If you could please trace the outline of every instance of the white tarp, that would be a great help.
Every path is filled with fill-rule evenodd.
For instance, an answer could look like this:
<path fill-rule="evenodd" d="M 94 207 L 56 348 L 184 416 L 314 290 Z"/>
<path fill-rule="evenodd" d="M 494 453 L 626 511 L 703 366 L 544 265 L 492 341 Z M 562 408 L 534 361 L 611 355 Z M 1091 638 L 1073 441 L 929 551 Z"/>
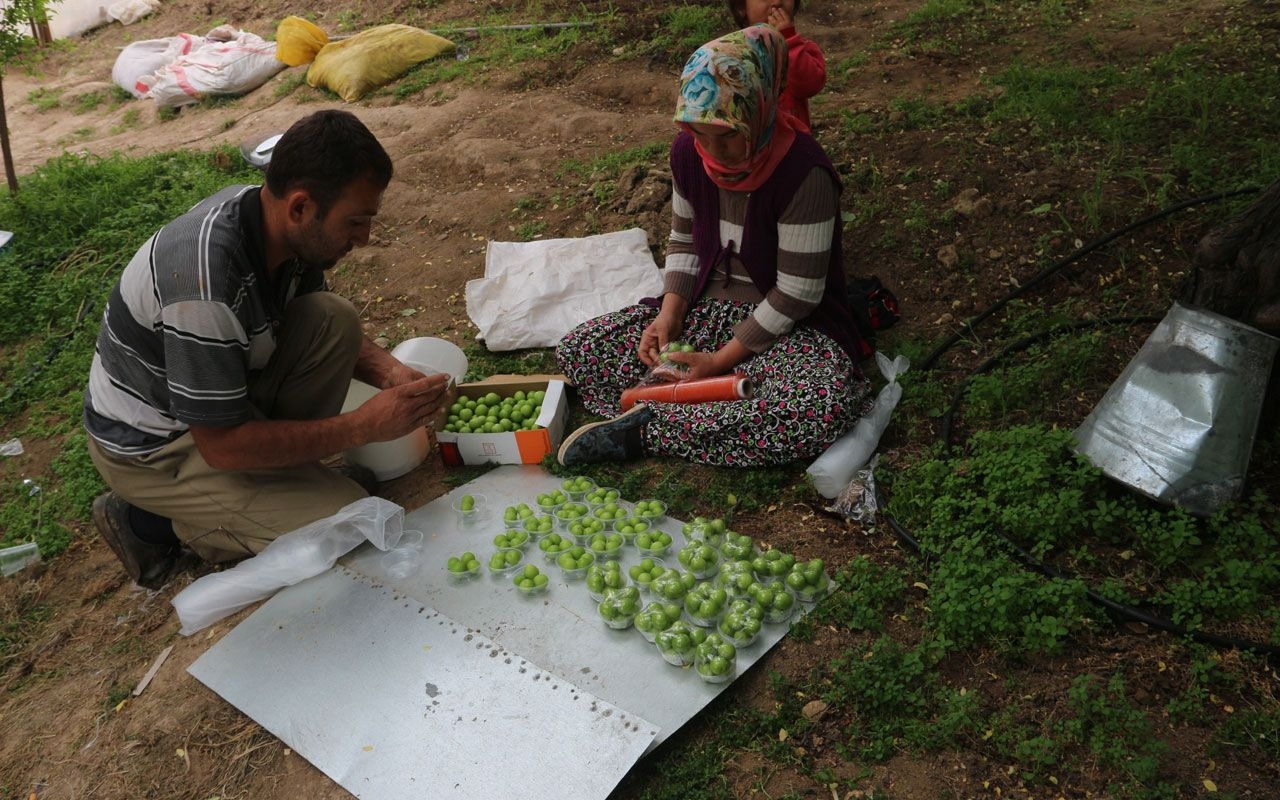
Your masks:
<path fill-rule="evenodd" d="M 479 329 L 479 336 L 492 351 L 555 346 L 564 335 L 582 322 L 636 303 L 642 297 L 660 295 L 663 283 L 643 230 L 637 228 L 593 236 L 529 242 L 490 242 L 486 254 L 485 277 L 466 283 L 467 313 Z"/>

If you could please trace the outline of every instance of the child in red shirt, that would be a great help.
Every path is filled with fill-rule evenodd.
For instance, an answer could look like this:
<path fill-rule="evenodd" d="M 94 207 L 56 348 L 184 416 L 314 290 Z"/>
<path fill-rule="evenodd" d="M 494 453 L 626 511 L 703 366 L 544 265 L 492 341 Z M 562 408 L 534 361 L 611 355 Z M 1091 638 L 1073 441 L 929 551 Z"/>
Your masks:
<path fill-rule="evenodd" d="M 797 122 L 796 128 L 806 133 L 811 131 L 808 100 L 824 88 L 826 77 L 825 59 L 818 45 L 797 34 L 794 23 L 794 14 L 799 11 L 801 0 L 727 0 L 730 11 L 738 25 L 743 28 L 760 23 L 767 23 L 784 35 L 788 46 L 788 69 L 785 90 L 778 100 L 777 108 L 792 115 Z"/>

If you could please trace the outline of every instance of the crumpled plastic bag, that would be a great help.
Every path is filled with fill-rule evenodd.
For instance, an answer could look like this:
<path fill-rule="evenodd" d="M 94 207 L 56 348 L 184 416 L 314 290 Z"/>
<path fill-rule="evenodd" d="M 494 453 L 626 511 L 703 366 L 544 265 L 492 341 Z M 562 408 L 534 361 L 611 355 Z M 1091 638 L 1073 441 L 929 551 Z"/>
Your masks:
<path fill-rule="evenodd" d="M 345 40 L 328 43 L 319 51 L 307 73 L 307 82 L 312 87 L 329 89 L 348 102 L 359 100 L 368 93 L 396 78 L 417 64 L 456 49 L 453 42 L 421 29 L 401 24 L 387 24 L 368 29 Z"/>
<path fill-rule="evenodd" d="M 316 25 L 298 16 L 287 16 L 279 23 L 276 33 L 277 50 L 276 57 L 291 68 L 312 62 L 320 50 L 330 42 L 328 35 Z"/>
<path fill-rule="evenodd" d="M 874 472 L 879 457 L 878 453 L 867 465 L 855 472 L 851 481 L 826 510 L 843 516 L 858 523 L 867 529 L 874 526 L 878 509 L 876 482 Z"/>
<path fill-rule="evenodd" d="M 821 495 L 829 499 L 835 498 L 847 487 L 855 472 L 870 460 L 889 421 L 890 415 L 902 396 L 902 388 L 896 378 L 908 370 L 910 361 L 901 354 L 892 360 L 877 350 L 875 356 L 878 367 L 888 383 L 879 393 L 871 411 L 862 417 L 852 430 L 834 443 L 805 470 L 813 479 L 815 486 Z"/>
<path fill-rule="evenodd" d="M 20 455 L 24 453 L 24 447 L 19 439 L 15 438 L 0 444 L 0 456 L 10 457 Z"/>
<path fill-rule="evenodd" d="M 645 231 L 637 228 L 592 236 L 525 242 L 488 242 L 484 278 L 468 281 L 466 288 L 467 312 L 490 351 L 555 346 L 569 331 L 585 321 L 636 303 L 641 297 L 661 295 L 663 280 L 651 253 Z"/>
<path fill-rule="evenodd" d="M 221 619 L 273 594 L 280 589 L 300 582 L 330 569 L 337 559 L 367 540 L 380 550 L 389 550 L 397 544 L 403 532 L 403 507 L 381 498 L 366 497 L 350 503 L 331 516 L 316 521 L 278 538 L 256 555 L 225 571 L 207 575 L 197 580 L 172 599 L 181 624 L 181 634 L 190 635 Z"/>

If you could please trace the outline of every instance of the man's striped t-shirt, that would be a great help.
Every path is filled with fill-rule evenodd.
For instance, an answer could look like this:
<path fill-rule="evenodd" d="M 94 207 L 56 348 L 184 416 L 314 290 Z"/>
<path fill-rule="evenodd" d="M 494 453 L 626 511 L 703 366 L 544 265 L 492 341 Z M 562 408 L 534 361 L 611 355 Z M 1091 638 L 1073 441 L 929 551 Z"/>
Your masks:
<path fill-rule="evenodd" d="M 84 400 L 85 429 L 104 449 L 123 457 L 135 457 L 156 451 L 192 426 L 233 426 L 250 420 L 253 416 L 247 389 L 250 373 L 265 366 L 275 350 L 275 333 L 285 305 L 296 295 L 325 288 L 323 270 L 286 264 L 277 288 L 266 276 L 259 186 L 231 186 L 210 197 L 158 231 L 136 252 L 108 297 Z"/>

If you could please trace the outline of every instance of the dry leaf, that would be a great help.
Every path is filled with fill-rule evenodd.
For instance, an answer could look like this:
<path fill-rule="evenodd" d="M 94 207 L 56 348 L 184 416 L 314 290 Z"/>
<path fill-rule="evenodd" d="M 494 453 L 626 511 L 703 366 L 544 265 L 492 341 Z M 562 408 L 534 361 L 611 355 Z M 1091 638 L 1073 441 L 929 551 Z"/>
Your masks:
<path fill-rule="evenodd" d="M 1204 787 L 1208 793 L 1217 793 L 1217 787 L 1215 782 L 1208 778 L 1204 778 L 1202 782 Z"/>
<path fill-rule="evenodd" d="M 785 742 L 789 736 L 788 732 L 785 728 L 779 730 L 778 737 L 779 742 Z"/>

